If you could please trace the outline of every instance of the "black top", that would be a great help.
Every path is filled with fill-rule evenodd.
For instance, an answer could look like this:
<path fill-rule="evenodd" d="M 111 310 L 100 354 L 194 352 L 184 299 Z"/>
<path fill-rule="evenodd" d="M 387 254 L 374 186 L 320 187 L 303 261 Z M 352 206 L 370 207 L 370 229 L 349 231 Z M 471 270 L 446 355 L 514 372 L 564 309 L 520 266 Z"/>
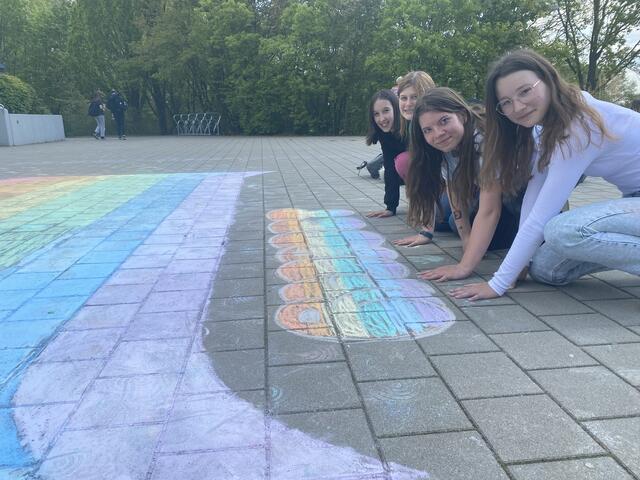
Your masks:
<path fill-rule="evenodd" d="M 395 157 L 401 153 L 406 151 L 407 147 L 405 142 L 397 136 L 392 133 L 378 132 L 378 139 L 380 142 L 383 155 L 384 165 L 385 170 L 384 173 L 385 189 L 384 202 L 387 209 L 395 214 L 399 204 L 400 190 L 400 186 L 404 184 L 402 179 L 397 172 L 395 166 Z"/>

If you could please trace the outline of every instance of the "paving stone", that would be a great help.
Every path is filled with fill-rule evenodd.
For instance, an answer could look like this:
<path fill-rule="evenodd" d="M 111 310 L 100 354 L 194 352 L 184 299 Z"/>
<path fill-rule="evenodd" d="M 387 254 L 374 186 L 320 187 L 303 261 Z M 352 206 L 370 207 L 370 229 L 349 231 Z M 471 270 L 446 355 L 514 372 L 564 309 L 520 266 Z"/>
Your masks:
<path fill-rule="evenodd" d="M 35 458 L 42 458 L 76 406 L 74 403 L 56 403 L 42 405 L 18 407 L 11 410 L 11 420 L 16 426 L 19 432 L 22 445 L 28 445 L 30 453 Z M 12 477 L 8 476 L 7 478 L 21 478 L 20 476 Z M 0 478 L 4 478 L 1 473 Z M 7 460 L 6 456 L 3 460 Z"/>
<path fill-rule="evenodd" d="M 172 455 L 160 455 L 156 460 L 150 480 L 174 480 L 178 474 L 183 478 L 203 479 L 208 478 L 215 472 L 216 478 L 223 479 L 261 479 L 266 478 L 266 453 L 263 447 L 243 449 Z"/>
<path fill-rule="evenodd" d="M 549 330 L 548 326 L 538 320 L 534 316 L 519 305 L 505 305 L 503 306 L 497 306 L 462 308 L 463 312 L 482 330 L 487 334 L 500 333 L 508 333 Z"/>
<path fill-rule="evenodd" d="M 116 272 L 107 280 L 106 285 L 134 285 L 146 283 L 147 284 L 154 284 L 158 279 L 164 270 L 163 268 L 136 268 L 129 270 L 119 270 Z"/>
<path fill-rule="evenodd" d="M 182 370 L 190 343 L 190 339 L 179 338 L 175 339 L 143 340 L 122 342 L 118 345 L 101 373 L 102 377 L 159 373 L 176 373 Z"/>
<path fill-rule="evenodd" d="M 285 473 L 291 478 L 305 478 L 305 472 L 313 470 L 315 476 L 344 476 L 365 473 L 361 470 L 363 466 L 356 462 L 345 462 L 339 450 L 343 447 L 352 448 L 361 454 L 377 460 L 375 464 L 377 473 L 383 472 L 382 465 L 379 461 L 377 451 L 363 411 L 359 409 L 278 415 L 274 417 L 271 424 L 272 472 L 277 479 Z M 288 438 L 291 434 L 290 429 L 308 433 L 316 442 L 322 458 L 309 458 L 303 455 L 291 456 Z"/>
<path fill-rule="evenodd" d="M 180 291 L 189 290 L 208 289 L 211 281 L 211 275 L 207 273 L 192 273 L 188 274 L 176 274 L 164 275 L 160 277 L 154 287 L 154 291 L 158 292 L 179 290 Z"/>
<path fill-rule="evenodd" d="M 259 401 L 259 392 L 247 392 L 246 395 L 254 399 L 255 403 L 248 402 L 240 399 L 231 393 L 222 392 L 209 394 L 200 394 L 178 397 L 158 449 L 161 452 L 196 452 L 205 450 L 238 447 L 253 447 L 262 446 L 265 441 L 264 416 L 263 408 Z"/>
<path fill-rule="evenodd" d="M 392 478 L 402 478 L 402 476 L 395 477 L 393 474 L 397 465 L 405 465 L 425 473 L 423 478 L 431 480 L 504 480 L 508 478 L 479 434 L 473 430 L 463 432 L 441 433 L 380 439 L 380 443 L 385 456 L 388 462 L 393 462 L 392 469 Z"/>
<path fill-rule="evenodd" d="M 496 334 L 490 337 L 523 368 L 527 370 L 531 369 L 554 368 L 593 365 L 597 362 L 586 354 L 579 348 L 573 345 L 555 332 L 530 332 L 526 333 Z"/>
<path fill-rule="evenodd" d="M 49 342 L 43 352 L 38 356 L 38 362 L 66 361 L 75 360 L 89 360 L 103 358 L 107 358 L 124 331 L 124 328 L 110 328 L 106 329 L 102 329 L 75 331 L 63 331 L 53 340 Z"/>
<path fill-rule="evenodd" d="M 357 381 L 396 379 L 435 376 L 435 372 L 422 352 L 414 341 L 410 340 L 390 341 L 354 342 L 345 344 L 345 349 L 353 372 Z"/>
<path fill-rule="evenodd" d="M 640 417 L 628 418 L 594 421 L 584 423 L 585 427 L 593 434 L 637 477 L 640 476 Z"/>
<path fill-rule="evenodd" d="M 633 385 L 640 386 L 640 343 L 634 343 L 632 344 L 622 344 L 602 346 L 585 347 L 586 351 L 623 378 Z"/>
<path fill-rule="evenodd" d="M 219 352 L 208 352 L 209 356 L 217 374 L 228 387 L 234 390 L 239 390 L 260 389 L 265 387 L 265 374 L 264 359 L 265 353 L 263 349 L 256 349 L 254 350 L 243 350 Z"/>
<path fill-rule="evenodd" d="M 28 405 L 55 402 L 69 402 L 78 401 L 89 384 L 98 374 L 103 365 L 103 360 L 93 360 L 89 361 L 80 361 L 56 363 L 49 363 L 31 364 L 22 377 L 19 388 L 13 398 L 13 406 Z"/>
<path fill-rule="evenodd" d="M 425 378 L 421 379 L 413 379 L 366 382 L 358 384 L 375 432 L 377 436 L 405 435 L 470 428 L 471 424 L 439 378 Z"/>
<path fill-rule="evenodd" d="M 251 278 L 247 279 L 220 280 L 215 282 L 213 289 L 212 297 L 215 298 L 242 297 L 264 293 L 264 282 L 262 278 Z"/>
<path fill-rule="evenodd" d="M 63 326 L 66 330 L 89 329 L 113 327 L 123 327 L 128 325 L 140 306 L 139 304 L 120 304 L 118 305 L 85 306 L 68 322 Z"/>
<path fill-rule="evenodd" d="M 626 287 L 628 288 L 624 288 L 624 291 L 637 298 L 640 298 L 640 287 Z"/>
<path fill-rule="evenodd" d="M 442 354 L 469 353 L 477 352 L 497 351 L 498 347 L 483 333 L 472 323 L 468 321 L 457 321 L 450 327 L 437 335 L 416 339 L 427 355 Z"/>
<path fill-rule="evenodd" d="M 229 264 L 223 265 L 218 271 L 216 279 L 232 279 L 249 278 L 264 277 L 264 265 L 261 263 L 251 263 Z"/>
<path fill-rule="evenodd" d="M 462 399 L 481 397 L 514 395 L 521 394 L 541 393 L 540 389 L 502 352 L 472 354 L 436 356 L 431 359 L 443 379 L 450 387 L 457 398 Z"/>
<path fill-rule="evenodd" d="M 206 322 L 202 324 L 203 332 L 203 347 L 208 351 L 231 350 L 238 350 L 260 348 L 264 348 L 264 320 L 258 319 L 256 320 L 245 320 L 218 322 Z"/>
<path fill-rule="evenodd" d="M 544 395 L 535 396 L 513 397 L 464 401 L 463 405 L 501 459 L 506 462 L 560 459 L 564 457 L 601 453 L 602 449 L 569 417 L 553 402 Z"/>
<path fill-rule="evenodd" d="M 625 342 L 640 342 L 640 338 L 627 329 L 599 314 L 583 314 L 579 315 L 575 315 L 544 317 L 541 318 L 557 331 L 573 342 L 579 345 L 584 345 L 603 344 Z"/>
<path fill-rule="evenodd" d="M 190 311 L 200 311 L 209 293 L 209 289 L 203 289 L 199 290 L 193 290 L 156 292 L 152 292 L 143 303 L 140 309 L 140 313 L 167 312 Z"/>
<path fill-rule="evenodd" d="M 264 296 L 250 296 L 248 297 L 238 297 L 216 298 L 211 299 L 205 316 L 205 320 L 212 322 L 231 320 L 242 320 L 254 318 L 264 318 L 265 306 Z"/>
<path fill-rule="evenodd" d="M 345 363 L 319 364 L 269 367 L 269 393 L 272 412 L 278 414 L 341 408 L 357 408 L 361 407 L 351 376 Z"/>
<path fill-rule="evenodd" d="M 635 326 L 640 325 L 640 299 L 622 299 L 620 300 L 607 300 L 586 302 L 589 306 L 610 318 L 626 326 Z"/>
<path fill-rule="evenodd" d="M 595 278 L 581 278 L 565 286 L 558 288 L 562 291 L 579 300 L 594 300 L 617 299 L 627 298 L 630 296 L 627 293 L 606 283 Z"/>
<path fill-rule="evenodd" d="M 42 342 L 53 334 L 59 326 L 59 320 L 37 320 L 35 321 L 5 322 L 0 323 L 0 349 L 11 348 L 15 348 L 38 347 Z"/>
<path fill-rule="evenodd" d="M 629 385 L 603 367 L 585 367 L 580 368 L 531 371 L 531 376 L 558 402 L 574 416 L 579 419 L 610 417 L 634 415 L 640 414 L 640 392 Z"/>
<path fill-rule="evenodd" d="M 68 431 L 63 433 L 53 447 L 37 472 L 43 478 L 99 480 L 106 478 L 145 478 L 148 467 L 152 460 L 154 447 L 162 430 L 162 425 L 146 425 L 93 430 Z"/>
<path fill-rule="evenodd" d="M 122 378 L 107 378 L 97 379 L 83 397 L 79 407 L 72 417 L 67 427 L 69 429 L 82 429 L 108 426 L 129 425 L 139 423 L 162 422 L 167 418 L 171 409 L 175 389 L 179 380 L 179 374 L 164 374 L 162 375 L 140 375 Z"/>
<path fill-rule="evenodd" d="M 535 315 L 560 315 L 584 313 L 591 313 L 593 312 L 589 307 L 582 303 L 559 291 L 553 292 L 538 292 L 524 293 L 510 292 L 509 295 L 518 303 Z"/>
<path fill-rule="evenodd" d="M 345 360 L 341 345 L 334 341 L 328 341 L 310 337 L 298 335 L 290 331 L 268 332 L 268 365 L 273 366 L 277 365 L 319 363 Z"/>
<path fill-rule="evenodd" d="M 606 282 L 619 288 L 627 287 L 632 286 L 640 286 L 640 276 L 635 275 L 620 271 L 616 270 L 610 270 L 592 274 L 592 276 L 602 280 Z"/>
<path fill-rule="evenodd" d="M 213 259 L 173 259 L 166 267 L 164 274 L 174 274 L 203 273 L 211 273 L 217 271 L 219 261 L 218 257 Z"/>
<path fill-rule="evenodd" d="M 571 460 L 520 465 L 516 465 L 508 467 L 515 480 L 555 480 L 559 479 L 566 480 L 632 480 L 631 476 L 625 472 L 622 468 L 616 461 L 609 457 L 598 457 L 576 460 Z"/>
<path fill-rule="evenodd" d="M 130 324 L 123 337 L 123 340 L 140 340 L 161 339 L 185 337 L 191 337 L 197 324 L 199 313 L 194 311 L 183 311 L 177 312 L 138 313 Z"/>
<path fill-rule="evenodd" d="M 86 303 L 86 305 L 110 305 L 123 304 L 140 303 L 145 299 L 151 290 L 152 285 L 146 284 L 138 285 L 109 285 L 101 287 Z"/>
<path fill-rule="evenodd" d="M 179 390 L 180 394 L 188 395 L 199 393 L 208 393 L 224 391 L 229 391 L 230 389 L 220 378 L 216 373 L 212 364 L 209 354 L 205 352 L 194 352 L 189 357 Z"/>

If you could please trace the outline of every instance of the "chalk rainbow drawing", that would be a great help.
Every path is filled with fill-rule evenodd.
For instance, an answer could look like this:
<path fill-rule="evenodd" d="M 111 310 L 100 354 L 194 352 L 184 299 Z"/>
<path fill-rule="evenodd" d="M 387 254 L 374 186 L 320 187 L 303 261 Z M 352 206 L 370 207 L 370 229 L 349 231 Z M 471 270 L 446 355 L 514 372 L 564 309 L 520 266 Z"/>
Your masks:
<path fill-rule="evenodd" d="M 276 257 L 281 263 L 276 273 L 288 283 L 279 290 L 280 298 L 286 303 L 275 312 L 275 321 L 284 328 L 298 334 L 324 339 L 364 340 L 390 338 L 421 337 L 438 334 L 451 326 L 456 317 L 427 283 L 407 278 L 410 272 L 407 267 L 396 261 L 398 253 L 383 246 L 385 240 L 381 235 L 362 229 L 367 225 L 349 210 L 305 210 L 288 208 L 270 211 L 266 216 L 271 222 L 268 227 L 273 234 L 269 243 L 277 249 Z"/>
<path fill-rule="evenodd" d="M 151 459 L 164 459 L 162 449 L 172 438 L 160 425 L 175 420 L 168 408 L 156 422 L 132 425 L 127 417 L 113 425 L 84 427 L 76 422 L 78 412 L 110 416 L 117 406 L 87 398 L 86 394 L 100 378 L 104 357 L 81 360 L 42 359 L 43 351 L 65 352 L 65 333 L 83 330 L 104 334 L 105 341 L 118 342 L 124 327 L 149 314 L 144 312 L 152 300 L 163 312 L 203 315 L 204 305 L 212 287 L 235 214 L 237 200 L 245 178 L 257 172 L 45 177 L 0 180 L 0 478 L 87 479 L 148 477 L 157 463 Z M 315 472 L 335 473 L 337 464 L 345 474 L 367 473 L 385 476 L 381 460 L 363 455 L 348 447 L 333 446 L 271 419 L 271 432 L 277 433 L 279 449 L 298 452 L 272 471 L 271 479 L 301 478 L 300 473 L 311 466 Z M 184 357 L 177 357 L 174 369 L 204 385 L 217 385 L 217 392 L 202 394 L 216 400 L 214 412 L 234 412 L 223 422 L 198 422 L 201 437 L 216 436 L 239 440 L 238 456 L 265 447 L 259 444 L 241 450 L 239 446 L 256 437 L 265 424 L 264 412 L 233 394 L 216 373 L 214 365 L 189 362 L 184 368 Z M 121 320 L 106 300 L 95 300 L 103 286 L 123 285 L 131 290 L 145 281 L 155 285 L 177 273 L 195 271 L 208 278 L 203 287 L 187 292 L 185 301 L 177 308 L 163 299 L 167 292 L 151 290 L 146 298 L 124 302 L 134 316 L 114 329 L 99 322 Z M 172 375 L 137 375 L 144 380 L 145 391 L 157 396 Z M 426 473 L 390 463 L 395 479 L 423 479 Z M 239 478 L 261 478 L 258 458 L 256 466 L 237 461 Z M 195 329 L 190 358 L 201 358 L 203 329 Z M 237 471 L 226 450 L 224 461 L 217 467 Z M 165 479 L 186 474 L 173 468 Z M 157 280 L 148 280 L 152 270 L 160 275 Z M 124 376 L 119 381 L 126 382 L 137 376 Z M 66 384 L 73 384 L 78 391 L 70 391 Z"/>

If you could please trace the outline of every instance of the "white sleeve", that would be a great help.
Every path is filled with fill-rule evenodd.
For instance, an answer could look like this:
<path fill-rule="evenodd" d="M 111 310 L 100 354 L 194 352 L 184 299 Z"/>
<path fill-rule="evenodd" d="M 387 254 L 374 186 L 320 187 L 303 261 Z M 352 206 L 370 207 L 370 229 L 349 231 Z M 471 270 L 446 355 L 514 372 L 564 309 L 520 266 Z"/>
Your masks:
<path fill-rule="evenodd" d="M 545 224 L 560 212 L 583 172 L 600 153 L 600 136 L 592 131 L 592 141 L 588 146 L 586 134 L 573 135 L 564 147 L 556 147 L 546 172 L 540 173 L 535 165 L 533 177 L 527 187 L 519 230 L 509 251 L 499 269 L 488 283 L 497 294 L 502 295 L 513 284 L 524 267 L 528 265 L 536 250 L 542 244 Z M 582 132 L 582 128 L 574 124 L 574 128 Z M 582 145 L 587 145 L 585 149 Z"/>

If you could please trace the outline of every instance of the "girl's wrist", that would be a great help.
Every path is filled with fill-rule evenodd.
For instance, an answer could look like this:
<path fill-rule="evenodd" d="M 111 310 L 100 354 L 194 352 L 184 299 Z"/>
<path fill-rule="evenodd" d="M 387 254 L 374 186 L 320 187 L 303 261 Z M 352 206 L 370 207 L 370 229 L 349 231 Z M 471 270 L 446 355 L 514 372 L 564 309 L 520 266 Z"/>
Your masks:
<path fill-rule="evenodd" d="M 423 229 L 424 230 L 419 231 L 419 235 L 429 239 L 429 240 L 433 240 L 434 236 L 433 233 L 427 230 Z"/>

